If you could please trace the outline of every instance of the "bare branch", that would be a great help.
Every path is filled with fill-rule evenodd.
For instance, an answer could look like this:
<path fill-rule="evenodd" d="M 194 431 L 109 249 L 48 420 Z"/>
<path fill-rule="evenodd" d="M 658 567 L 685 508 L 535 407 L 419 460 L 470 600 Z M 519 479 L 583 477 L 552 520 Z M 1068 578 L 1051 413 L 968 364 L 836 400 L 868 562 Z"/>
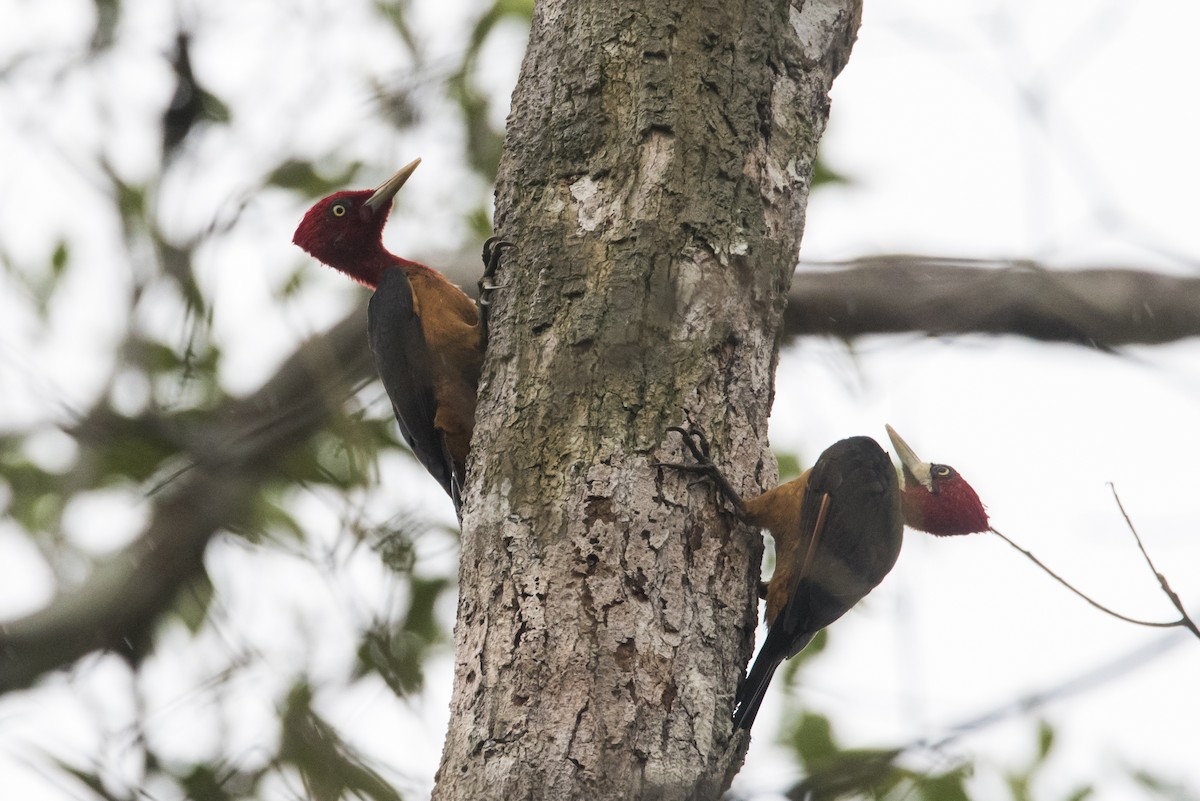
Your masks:
<path fill-rule="evenodd" d="M 1181 614 L 1181 619 L 1165 622 L 1147 621 L 1126 616 L 1099 603 L 1072 585 L 1041 561 L 1029 551 L 1021 547 L 994 527 L 988 530 L 1029 559 L 1046 573 L 1073 593 L 1097 609 L 1117 619 L 1137 625 L 1158 628 L 1185 627 L 1200 639 L 1200 630 L 1188 615 L 1178 596 L 1170 587 L 1165 577 L 1155 568 L 1119 498 L 1114 487 L 1110 484 L 1113 494 L 1130 530 L 1133 534 L 1144 557 L 1157 578 L 1164 592 Z"/>
<path fill-rule="evenodd" d="M 1181 621 L 1160 622 L 1154 621 L 1146 621 L 1129 617 L 1119 613 L 1101 604 L 1073 586 L 1041 561 L 1029 551 L 1018 545 L 994 527 L 988 529 L 1029 559 L 1050 576 L 1079 597 L 1097 609 L 1111 616 L 1126 622 L 1149 627 L 1169 628 L 1181 625 Z"/>
<path fill-rule="evenodd" d="M 1200 630 L 1195 622 L 1191 619 L 1176 592 L 1172 589 L 1164 575 L 1156 567 L 1150 557 L 1132 521 L 1124 507 L 1114 485 L 1110 483 L 1109 486 L 1117 505 L 1147 564 L 1156 577 L 1163 591 L 1168 597 L 1181 615 L 1181 619 L 1176 625 L 1184 626 L 1198 638 L 1200 638 Z"/>

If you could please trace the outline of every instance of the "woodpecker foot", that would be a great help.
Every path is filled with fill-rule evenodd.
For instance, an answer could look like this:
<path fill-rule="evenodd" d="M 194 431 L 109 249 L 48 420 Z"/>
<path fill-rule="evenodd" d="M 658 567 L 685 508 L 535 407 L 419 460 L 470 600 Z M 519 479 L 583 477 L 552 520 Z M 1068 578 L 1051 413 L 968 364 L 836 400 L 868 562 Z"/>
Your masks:
<path fill-rule="evenodd" d="M 478 283 L 480 291 L 481 302 L 486 306 L 486 301 L 482 300 L 486 292 L 501 288 L 505 285 L 492 284 L 492 280 L 501 265 L 503 251 L 508 248 L 515 248 L 515 244 L 498 236 L 493 236 L 485 240 L 482 251 L 482 259 L 484 266 L 484 271 Z"/>
<path fill-rule="evenodd" d="M 485 241 L 482 251 L 482 259 L 484 266 L 484 270 L 478 282 L 479 296 L 478 303 L 482 336 L 482 340 L 485 347 L 487 342 L 491 300 L 491 292 L 503 288 L 504 284 L 497 284 L 492 281 L 501 264 L 504 249 L 516 247 L 513 243 L 498 236 L 492 236 Z"/>
<path fill-rule="evenodd" d="M 687 472 L 698 473 L 710 479 L 721 493 L 734 507 L 739 517 L 745 517 L 745 506 L 739 494 L 711 459 L 709 443 L 703 432 L 695 426 L 685 428 L 678 426 L 671 426 L 666 430 L 679 433 L 684 444 L 696 460 L 697 464 L 675 463 L 655 463 L 655 467 L 667 467 Z"/>

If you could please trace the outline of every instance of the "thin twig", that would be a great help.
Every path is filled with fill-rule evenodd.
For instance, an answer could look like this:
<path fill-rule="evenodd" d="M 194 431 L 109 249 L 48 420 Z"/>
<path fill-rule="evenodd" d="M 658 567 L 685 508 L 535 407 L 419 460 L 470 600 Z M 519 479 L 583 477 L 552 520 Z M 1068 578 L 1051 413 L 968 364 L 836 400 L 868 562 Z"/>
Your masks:
<path fill-rule="evenodd" d="M 1032 561 L 1045 572 L 1065 587 L 1092 606 L 1109 615 L 1126 622 L 1148 627 L 1165 628 L 1183 626 L 1194 629 L 1194 624 L 1189 626 L 1190 621 L 1185 614 L 1183 619 L 1169 622 L 1146 621 L 1129 617 L 1119 613 L 1101 604 L 1076 588 L 1052 570 L 1029 551 L 1021 547 L 992 526 L 989 530 Z"/>
<path fill-rule="evenodd" d="M 1147 564 L 1156 577 L 1161 588 L 1181 615 L 1181 620 L 1173 624 L 1185 627 L 1200 639 L 1200 627 L 1191 619 L 1177 594 L 1171 587 L 1166 578 L 1156 567 L 1150 557 L 1116 490 L 1115 485 L 1109 482 L 1109 486 L 1117 505 Z"/>

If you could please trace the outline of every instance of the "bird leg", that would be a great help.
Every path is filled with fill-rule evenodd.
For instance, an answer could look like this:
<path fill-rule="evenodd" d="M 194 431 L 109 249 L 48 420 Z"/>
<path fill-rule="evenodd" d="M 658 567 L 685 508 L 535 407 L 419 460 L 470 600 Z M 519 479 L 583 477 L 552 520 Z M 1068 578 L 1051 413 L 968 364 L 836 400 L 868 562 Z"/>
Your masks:
<path fill-rule="evenodd" d="M 478 304 L 480 316 L 480 323 L 482 344 L 486 347 L 488 336 L 488 326 L 492 292 L 505 286 L 501 284 L 496 284 L 492 281 L 501 264 L 503 251 L 516 245 L 498 236 L 492 236 L 485 241 L 482 251 L 482 259 L 484 266 L 484 270 L 478 282 L 479 296 Z"/>
<path fill-rule="evenodd" d="M 679 426 L 671 426 L 666 430 L 679 433 L 684 444 L 696 460 L 697 464 L 673 463 L 656 463 L 655 467 L 667 467 L 683 471 L 701 474 L 711 480 L 718 490 L 733 506 L 736 513 L 743 521 L 747 518 L 745 505 L 739 494 L 711 459 L 708 440 L 700 429 L 694 426 L 685 429 Z"/>
<path fill-rule="evenodd" d="M 515 244 L 498 236 L 490 236 L 484 243 L 482 251 L 482 258 L 485 268 L 478 285 L 481 292 L 501 288 L 502 285 L 494 285 L 490 283 L 500 265 L 501 257 L 504 249 L 515 247 Z"/>

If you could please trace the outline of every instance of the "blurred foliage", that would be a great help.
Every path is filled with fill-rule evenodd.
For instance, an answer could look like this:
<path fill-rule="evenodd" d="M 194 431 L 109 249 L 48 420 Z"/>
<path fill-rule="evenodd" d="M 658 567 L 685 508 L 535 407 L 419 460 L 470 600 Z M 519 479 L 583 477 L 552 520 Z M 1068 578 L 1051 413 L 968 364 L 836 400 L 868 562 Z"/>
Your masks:
<path fill-rule="evenodd" d="M 92 151 L 93 165 L 80 164 L 109 206 L 111 226 L 132 280 L 123 307 L 106 310 L 125 325 L 109 377 L 85 408 L 63 410 L 27 430 L 0 431 L 0 511 L 36 544 L 63 587 L 78 582 L 95 559 L 64 532 L 64 515 L 73 502 L 114 486 L 147 504 L 172 494 L 180 479 L 211 452 L 237 452 L 236 427 L 215 413 L 236 401 L 222 383 L 227 351 L 214 334 L 212 300 L 198 274 L 201 253 L 241 230 L 245 202 L 229 205 L 225 220 L 186 232 L 164 230 L 168 183 L 203 168 L 209 142 L 227 142 L 239 123 L 239 105 L 216 92 L 194 52 L 219 38 L 221 30 L 201 24 L 208 14 L 190 8 L 191 25 L 179 27 L 161 52 L 161 71 L 170 81 L 165 103 L 146 124 L 157 124 L 161 147 L 153 173 L 140 172 L 110 158 L 107 146 Z M 409 455 L 384 404 L 368 413 L 357 399 L 345 398 L 341 411 L 324 430 L 292 447 L 230 531 L 247 547 L 275 551 L 279 558 L 305 561 L 334 578 L 357 553 L 372 554 L 390 583 L 392 602 L 375 606 L 357 626 L 357 647 L 341 677 L 297 678 L 280 703 L 278 741 L 240 755 L 221 748 L 209 759 L 181 760 L 139 735 L 124 754 L 106 751 L 81 759 L 51 755 L 49 761 L 93 798 L 144 798 L 143 786 L 202 801 L 262 798 L 300 778 L 293 794 L 323 801 L 343 798 L 400 799 L 393 777 L 376 767 L 318 709 L 317 699 L 372 680 L 401 696 L 420 692 L 426 658 L 449 643 L 443 600 L 453 593 L 454 567 L 448 562 L 430 574 L 417 555 L 420 542 L 453 542 L 456 532 L 410 509 L 404 493 L 385 493 L 395 516 L 375 523 L 363 505 L 378 487 L 381 459 Z M 453 100 L 467 133 L 463 159 L 488 182 L 494 177 L 503 134 L 489 123 L 494 99 L 477 88 L 480 54 L 500 21 L 528 24 L 533 3 L 500 3 L 479 10 L 457 64 L 430 63 L 413 26 L 408 2 L 376 2 L 372 6 L 414 66 L 401 80 L 362 76 L 375 89 L 374 114 L 380 124 L 405 132 L 422 121 L 420 87 Z M 230 649 L 228 667 L 190 692 L 211 695 L 225 726 L 236 726 L 236 708 L 221 701 L 222 691 L 263 658 L 235 647 L 229 636 L 238 608 L 202 570 L 157 618 L 130 622 L 122 649 L 137 671 L 155 670 L 154 642 L 186 630 L 199 654 L 217 631 Z M 313 153 L 285 149 L 258 167 L 257 186 L 306 201 L 350 186 L 360 172 L 387 172 L 391 164 L 370 164 L 336 150 Z M 46 245 L 43 262 L 15 256 L 0 243 L 0 264 L 41 327 L 49 327 L 75 270 L 97 270 L 95 257 L 82 258 L 69 231 Z M 144 5 L 95 0 L 91 36 L 67 55 L 42 90 L 51 96 L 71 73 L 85 74 L 116 54 L 137 49 L 141 32 L 130 20 L 145 12 Z M 335 542 L 317 539 L 299 499 L 321 497 L 342 512 L 341 533 Z M 47 429 L 64 432 L 74 444 L 66 464 L 45 464 L 33 454 Z M 296 254 L 297 267 L 276 292 L 282 305 L 305 292 L 316 267 Z M 47 78 L 22 54 L 6 62 L 6 79 L 36 86 Z M 177 335 L 165 337 L 161 326 L 145 325 L 140 309 L 150 295 L 158 309 L 173 309 Z M 490 229 L 487 192 L 482 189 L 469 214 L 467 229 Z M 124 768 L 139 748 L 142 769 L 132 781 Z"/>
<path fill-rule="evenodd" d="M 362 166 L 361 162 L 354 162 L 342 166 L 339 170 L 328 176 L 322 174 L 312 162 L 295 159 L 287 159 L 274 168 L 267 176 L 265 183 L 274 186 L 296 192 L 305 197 L 316 198 L 325 196 L 346 187 Z"/>
<path fill-rule="evenodd" d="M 338 731 L 313 708 L 314 690 L 309 683 L 303 681 L 296 684 L 288 695 L 281 717 L 281 738 L 278 757 L 283 764 L 296 766 L 303 779 L 307 798 L 317 801 L 334 801 L 346 797 L 370 799 L 374 801 L 400 801 L 401 796 L 373 766 L 339 735 Z"/>
<path fill-rule="evenodd" d="M 969 801 L 972 797 L 969 782 L 977 772 L 994 766 L 974 765 L 967 760 L 946 754 L 949 741 L 943 741 L 933 748 L 918 744 L 882 749 L 852 749 L 841 744 L 835 734 L 833 724 L 828 718 L 810 711 L 799 711 L 787 726 L 783 738 L 805 776 L 785 793 L 792 801 L 836 801 L 840 799 L 869 799 L 875 801 Z M 1007 791 L 1004 796 L 988 795 L 996 801 L 1030 801 L 1045 796 L 1034 795 L 1033 786 L 1051 757 L 1056 733 L 1044 720 L 1035 729 L 1033 753 L 1028 763 L 1018 768 L 994 768 Z M 1088 784 L 1073 791 L 1066 801 L 1082 801 L 1095 791 Z M 934 769 L 927 766 L 914 767 L 925 756 L 933 756 Z"/>
<path fill-rule="evenodd" d="M 446 633 L 434 614 L 436 603 L 451 586 L 447 578 L 424 579 L 412 577 L 410 581 L 411 600 L 407 614 L 399 622 L 378 621 L 363 633 L 357 655 L 355 675 L 360 677 L 375 672 L 399 697 L 420 691 L 422 685 L 422 666 L 432 647 L 446 641 Z"/>

